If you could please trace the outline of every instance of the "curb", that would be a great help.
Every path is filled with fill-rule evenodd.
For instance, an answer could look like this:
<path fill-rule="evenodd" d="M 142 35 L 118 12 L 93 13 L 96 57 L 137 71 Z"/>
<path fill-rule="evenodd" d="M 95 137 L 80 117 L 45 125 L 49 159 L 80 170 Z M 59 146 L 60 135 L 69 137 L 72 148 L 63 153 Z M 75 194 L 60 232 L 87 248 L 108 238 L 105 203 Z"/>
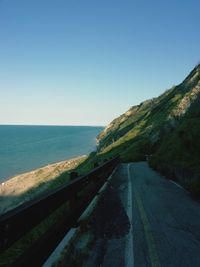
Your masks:
<path fill-rule="evenodd" d="M 90 217 L 98 203 L 102 195 L 107 188 L 109 183 L 118 167 L 119 166 L 117 166 L 97 193 L 97 194 L 92 200 L 88 206 L 85 210 L 81 215 L 77 221 L 79 225 L 77 228 L 71 228 L 65 236 L 58 245 L 53 252 L 42 266 L 43 267 L 50 267 L 54 265 L 60 258 L 64 249 L 65 249 L 66 253 L 71 244 L 78 238 L 81 233 L 81 230 L 83 226 L 87 221 Z"/>

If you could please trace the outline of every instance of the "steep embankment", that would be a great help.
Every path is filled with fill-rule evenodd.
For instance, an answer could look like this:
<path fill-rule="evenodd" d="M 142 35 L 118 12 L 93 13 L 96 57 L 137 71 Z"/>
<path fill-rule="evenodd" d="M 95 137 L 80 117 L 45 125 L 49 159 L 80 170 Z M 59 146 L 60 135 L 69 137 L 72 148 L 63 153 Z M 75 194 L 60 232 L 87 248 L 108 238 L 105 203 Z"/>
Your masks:
<path fill-rule="evenodd" d="M 174 179 L 178 179 L 183 185 L 196 194 L 200 191 L 200 135 L 200 64 L 195 68 L 181 84 L 170 89 L 158 97 L 144 102 L 139 105 L 131 107 L 127 112 L 109 124 L 102 133 L 98 136 L 99 148 L 98 154 L 101 156 L 111 156 L 119 153 L 124 161 L 135 161 L 144 160 L 147 155 L 151 155 L 150 164 L 157 169 Z"/>

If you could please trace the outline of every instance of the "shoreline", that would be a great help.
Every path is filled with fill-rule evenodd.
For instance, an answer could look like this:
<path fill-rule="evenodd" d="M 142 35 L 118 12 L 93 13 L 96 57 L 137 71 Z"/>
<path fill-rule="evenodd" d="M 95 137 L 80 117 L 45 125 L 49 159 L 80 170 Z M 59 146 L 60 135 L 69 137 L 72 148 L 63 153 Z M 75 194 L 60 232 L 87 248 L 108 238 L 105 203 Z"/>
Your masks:
<path fill-rule="evenodd" d="M 0 165 L 0 183 L 6 182 L 7 180 L 11 179 L 15 176 L 43 167 L 49 164 L 53 164 L 62 161 L 69 160 L 80 155 L 88 154 L 95 150 L 96 150 L 96 143 L 95 138 L 104 127 L 91 125 L 92 126 L 78 125 L 74 126 L 66 125 L 25 125 L 19 124 L 21 125 L 6 124 L 8 125 L 0 125 Z"/>
<path fill-rule="evenodd" d="M 59 161 L 52 162 L 41 166 L 39 166 L 30 170 L 24 171 L 23 171 L 20 173 L 12 175 L 2 178 L 0 178 L 0 188 L 2 184 L 4 184 L 10 180 L 17 177 L 31 173 L 36 172 L 41 169 L 45 169 L 44 168 L 53 166 L 57 165 L 61 165 L 67 162 L 77 160 L 83 157 L 87 157 L 87 155 L 82 155 L 78 156 L 66 159 Z"/>
<path fill-rule="evenodd" d="M 42 195 L 57 187 L 63 183 L 68 181 L 69 175 L 67 172 L 77 167 L 87 158 L 86 154 L 75 158 L 70 159 L 50 164 L 40 168 L 35 169 L 31 171 L 16 175 L 7 180 L 0 183 L 0 203 L 1 201 L 0 210 L 0 215 L 8 211 L 25 202 Z M 66 173 L 65 178 L 61 177 L 63 173 Z"/>

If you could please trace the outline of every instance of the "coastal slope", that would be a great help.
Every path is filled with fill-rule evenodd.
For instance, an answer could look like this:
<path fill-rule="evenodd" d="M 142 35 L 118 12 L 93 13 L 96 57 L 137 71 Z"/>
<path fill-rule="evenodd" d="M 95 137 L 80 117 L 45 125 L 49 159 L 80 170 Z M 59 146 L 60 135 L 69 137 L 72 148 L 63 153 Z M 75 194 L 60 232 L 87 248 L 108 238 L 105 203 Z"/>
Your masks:
<path fill-rule="evenodd" d="M 196 195 L 199 195 L 200 189 L 200 158 L 199 154 L 200 148 L 200 65 L 197 65 L 180 85 L 174 86 L 158 97 L 146 101 L 138 105 L 132 107 L 125 113 L 113 121 L 101 132 L 97 138 L 99 144 L 98 151 L 98 155 L 104 157 L 119 154 L 124 162 L 149 160 L 151 166 L 165 174 L 172 179 L 178 180 L 181 184 Z"/>
<path fill-rule="evenodd" d="M 46 194 L 52 190 L 69 181 L 70 176 L 69 175 L 70 171 L 74 169 L 86 159 L 86 156 L 81 156 L 79 157 L 52 164 L 50 164 L 41 168 L 33 170 L 33 171 L 18 175 L 0 184 L 0 200 L 1 204 L 0 209 L 0 214 L 2 214 L 9 210 L 14 208 L 25 202 L 36 198 L 44 194 Z"/>

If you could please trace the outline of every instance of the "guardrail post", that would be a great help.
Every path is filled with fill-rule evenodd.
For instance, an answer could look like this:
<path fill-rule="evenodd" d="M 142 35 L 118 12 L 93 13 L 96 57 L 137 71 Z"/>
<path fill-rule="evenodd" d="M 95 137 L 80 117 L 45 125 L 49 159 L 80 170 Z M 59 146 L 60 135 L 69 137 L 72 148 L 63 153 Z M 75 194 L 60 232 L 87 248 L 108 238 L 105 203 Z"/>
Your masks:
<path fill-rule="evenodd" d="M 72 210 L 76 207 L 77 199 L 77 194 L 74 194 L 73 197 L 70 198 L 69 202 L 69 206 L 70 210 Z"/>
<path fill-rule="evenodd" d="M 75 192 L 71 198 L 70 198 L 69 202 L 69 206 L 70 210 L 73 210 L 75 207 L 77 200 L 77 195 Z M 70 181 L 71 181 L 77 178 L 78 177 L 78 173 L 74 171 L 70 173 Z"/>
<path fill-rule="evenodd" d="M 74 180 L 75 179 L 78 177 L 78 173 L 74 171 L 70 173 L 70 181 Z"/>
<path fill-rule="evenodd" d="M 99 166 L 98 162 L 95 162 L 94 164 L 94 168 L 97 168 Z"/>

